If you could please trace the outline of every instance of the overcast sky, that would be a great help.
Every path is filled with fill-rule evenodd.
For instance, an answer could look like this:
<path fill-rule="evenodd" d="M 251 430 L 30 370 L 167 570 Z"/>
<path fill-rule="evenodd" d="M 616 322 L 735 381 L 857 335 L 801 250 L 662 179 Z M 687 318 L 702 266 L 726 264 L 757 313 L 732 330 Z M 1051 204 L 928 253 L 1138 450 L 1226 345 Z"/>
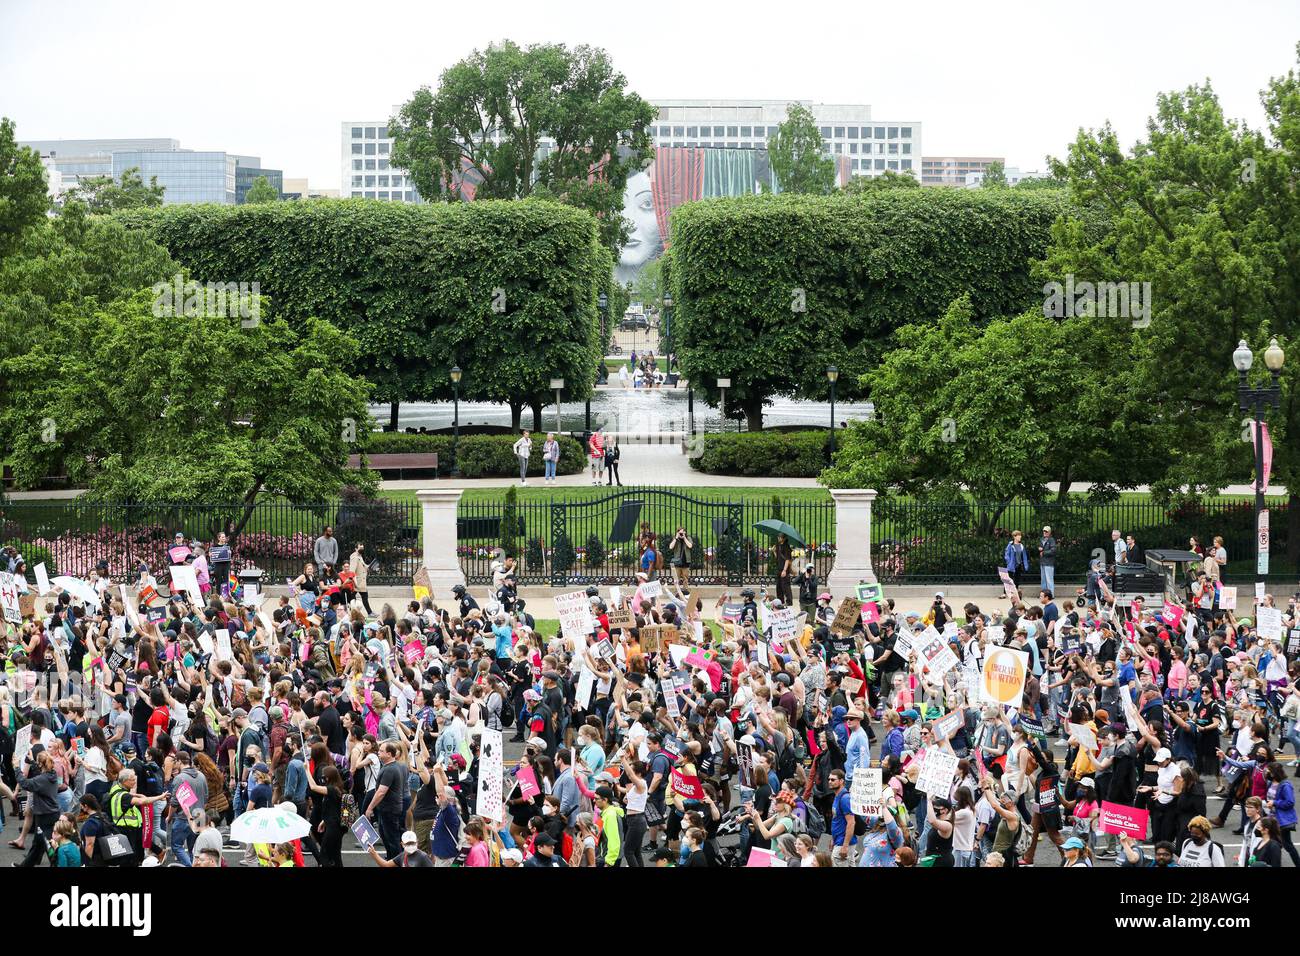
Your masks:
<path fill-rule="evenodd" d="M 427 2 L 341 3 L 324 0 L 0 0 L 0 113 L 16 120 L 19 139 L 170 136 L 186 147 L 257 155 L 287 176 L 308 176 L 314 187 L 339 187 L 341 121 L 386 118 L 391 108 L 467 53 L 496 39 L 593 44 L 607 49 L 633 89 L 648 100 L 679 98 L 795 99 L 872 105 L 874 119 L 922 122 L 924 155 L 1001 155 L 1025 171 L 1042 168 L 1045 154 L 1061 155 L 1077 130 L 1111 120 L 1127 144 L 1142 134 L 1158 93 L 1210 78 L 1228 114 L 1262 128 L 1258 93 L 1270 78 L 1293 68 L 1300 31 L 1300 2 L 1253 0 L 1245 3 L 1093 0 L 1010 4 L 955 2 L 880 4 L 774 4 L 661 0 L 653 4 L 518 2 L 508 0 L 463 6 Z"/>

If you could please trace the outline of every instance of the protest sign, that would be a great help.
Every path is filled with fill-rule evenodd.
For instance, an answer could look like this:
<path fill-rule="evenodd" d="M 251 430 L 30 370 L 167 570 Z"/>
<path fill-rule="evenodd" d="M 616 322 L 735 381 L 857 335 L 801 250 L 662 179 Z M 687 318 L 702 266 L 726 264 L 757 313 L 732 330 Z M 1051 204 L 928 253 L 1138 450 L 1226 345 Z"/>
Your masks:
<path fill-rule="evenodd" d="M 192 808 L 198 803 L 198 797 L 189 783 L 182 780 L 176 788 L 175 797 L 177 802 L 186 816 L 189 816 Z"/>
<path fill-rule="evenodd" d="M 999 576 L 1003 584 L 1005 593 L 1008 599 L 1014 603 L 1020 600 L 1019 593 L 1014 581 L 1006 568 L 998 568 Z"/>
<path fill-rule="evenodd" d="M 670 675 L 663 679 L 662 687 L 665 703 L 665 708 L 669 717 L 675 720 L 680 717 L 680 709 L 676 689 L 674 676 Z M 665 742 L 665 750 L 668 747 Z"/>
<path fill-rule="evenodd" d="M 861 605 L 860 619 L 865 629 L 880 620 L 879 606 L 873 602 L 866 602 Z"/>
<path fill-rule="evenodd" d="M 864 684 L 863 680 L 855 677 L 843 677 L 841 680 L 841 686 L 850 697 L 858 696 Z"/>
<path fill-rule="evenodd" d="M 592 632 L 594 624 L 591 613 L 590 599 L 583 590 L 557 595 L 554 599 L 555 610 L 560 622 L 562 637 L 585 642 L 586 637 Z"/>
<path fill-rule="evenodd" d="M 1281 638 L 1283 631 L 1283 618 L 1281 609 L 1261 606 L 1257 608 L 1256 628 L 1259 635 L 1265 638 Z"/>
<path fill-rule="evenodd" d="M 882 585 L 878 583 L 860 583 L 855 587 L 856 598 L 861 602 L 871 602 L 882 603 L 884 598 Z"/>
<path fill-rule="evenodd" d="M 1063 630 L 1060 637 L 1060 644 L 1062 652 L 1066 654 L 1079 654 L 1082 650 L 1082 639 L 1078 632 L 1072 629 L 1068 630 Z"/>
<path fill-rule="evenodd" d="M 516 779 L 522 799 L 529 800 L 541 793 L 541 789 L 536 778 L 534 770 L 530 767 L 525 766 L 517 770 Z"/>
<path fill-rule="evenodd" d="M 910 657 L 915 636 L 905 625 L 901 625 L 897 630 L 894 647 L 894 654 L 904 661 L 908 660 Z"/>
<path fill-rule="evenodd" d="M 609 588 L 610 600 L 610 607 L 619 607 L 622 603 L 621 587 L 616 586 L 612 586 Z"/>
<path fill-rule="evenodd" d="M 1069 734 L 1083 747 L 1090 753 L 1094 754 L 1098 752 L 1098 743 L 1094 731 L 1090 728 L 1084 725 L 1075 723 L 1068 723 Z"/>
<path fill-rule="evenodd" d="M 683 751 L 683 747 L 681 741 L 675 736 L 670 734 L 664 737 L 662 744 L 662 748 L 668 755 L 674 759 L 680 757 Z"/>
<path fill-rule="evenodd" d="M 697 643 L 702 643 L 705 639 L 705 632 L 704 621 L 697 619 L 691 622 L 693 626 L 694 636 Z"/>
<path fill-rule="evenodd" d="M 921 638 L 916 647 L 919 655 L 919 663 L 925 664 L 929 669 L 932 681 L 940 681 L 947 672 L 959 664 L 958 659 L 939 632 L 932 625 L 922 633 Z"/>
<path fill-rule="evenodd" d="M 1262 581 L 1255 582 L 1255 602 L 1257 605 L 1263 601 L 1266 595 L 1266 584 Z"/>
<path fill-rule="evenodd" d="M 801 629 L 795 608 L 780 608 L 772 611 L 769 616 L 771 627 L 771 638 L 773 642 L 786 643 L 796 638 Z"/>
<path fill-rule="evenodd" d="M 982 699 L 993 704 L 1018 708 L 1021 703 L 1029 668 L 1029 657 L 1027 653 L 1004 647 L 997 647 L 989 651 L 984 662 L 981 685 Z"/>
<path fill-rule="evenodd" d="M 859 767 L 854 770 L 850 793 L 851 810 L 854 814 L 864 816 L 876 816 L 884 814 L 882 770 L 878 768 L 867 768 Z"/>
<path fill-rule="evenodd" d="M 216 629 L 216 648 L 215 655 L 218 661 L 233 660 L 233 650 L 228 629 Z"/>
<path fill-rule="evenodd" d="M 502 794 L 503 788 L 503 736 L 500 731 L 483 728 L 481 732 L 478 774 L 477 813 L 499 823 L 503 820 L 504 815 Z"/>
<path fill-rule="evenodd" d="M 768 644 L 762 641 L 755 641 L 755 659 L 762 669 L 767 670 L 771 670 L 770 657 L 770 650 Z"/>
<path fill-rule="evenodd" d="M 657 653 L 663 653 L 663 647 L 677 639 L 678 635 L 677 627 L 670 625 L 647 625 L 639 630 L 641 648 L 644 654 Z"/>
<path fill-rule="evenodd" d="M 19 604 L 20 614 L 23 619 L 36 617 L 36 603 L 37 595 L 31 593 L 19 594 Z"/>
<path fill-rule="evenodd" d="M 368 850 L 380 842 L 380 837 L 370 820 L 364 816 L 359 816 L 350 829 L 357 841 L 363 848 Z"/>
<path fill-rule="evenodd" d="M 608 616 L 609 625 L 611 629 L 630 629 L 636 626 L 635 618 L 632 612 L 625 608 L 618 607 L 609 611 Z"/>
<path fill-rule="evenodd" d="M 603 638 L 595 644 L 593 649 L 597 657 L 602 660 L 608 660 L 614 657 L 614 649 L 612 644 L 607 638 Z"/>
<path fill-rule="evenodd" d="M 965 713 L 961 710 L 954 710 L 933 723 L 933 730 L 935 738 L 939 740 L 949 739 L 965 725 Z"/>
<path fill-rule="evenodd" d="M 659 598 L 662 593 L 662 584 L 657 580 L 652 581 L 647 581 L 642 583 L 639 588 L 642 598 L 651 600 Z"/>
<path fill-rule="evenodd" d="M 709 663 L 708 659 L 703 656 L 700 652 L 696 651 L 689 654 L 683 659 L 685 664 L 689 666 L 701 669 L 705 669 Z"/>
<path fill-rule="evenodd" d="M 670 776 L 672 791 L 686 799 L 697 800 L 703 800 L 704 792 L 698 776 L 685 774 L 674 768 Z"/>
<path fill-rule="evenodd" d="M 846 598 L 842 601 L 830 628 L 832 634 L 846 634 L 851 633 L 861 616 L 861 602 L 855 598 Z"/>
<path fill-rule="evenodd" d="M 745 866 L 746 868 L 757 867 L 771 867 L 775 865 L 773 851 L 763 849 L 756 847 L 751 847 Z"/>
<path fill-rule="evenodd" d="M 1148 821 L 1148 811 L 1124 805 L 1103 801 L 1101 805 L 1098 828 L 1101 833 L 1127 835 L 1138 841 L 1145 841 Z"/>
<path fill-rule="evenodd" d="M 575 702 L 579 708 L 586 709 L 589 705 L 595 681 L 595 673 L 585 666 L 581 669 L 575 693 Z"/>
<path fill-rule="evenodd" d="M 1234 586 L 1231 587 L 1225 586 L 1220 589 L 1219 602 L 1219 608 L 1222 610 L 1236 610 L 1238 598 L 1238 589 Z"/>
<path fill-rule="evenodd" d="M 739 784 L 743 787 L 753 787 L 753 747 L 749 744 L 742 742 L 737 742 L 737 757 Z"/>
<path fill-rule="evenodd" d="M 405 662 L 409 666 L 413 666 L 423 658 L 425 649 L 421 639 L 415 638 L 403 645 L 403 653 Z"/>
<path fill-rule="evenodd" d="M 198 633 L 198 642 L 201 649 L 206 655 L 214 654 L 215 646 L 211 636 L 205 631 Z"/>
<path fill-rule="evenodd" d="M 740 620 L 743 610 L 743 605 L 734 603 L 724 603 L 721 608 L 719 616 L 721 620 L 726 622 L 735 623 Z"/>
<path fill-rule="evenodd" d="M 668 644 L 667 649 L 674 667 L 680 667 L 682 663 L 691 652 L 690 646 L 679 644 Z"/>
<path fill-rule="evenodd" d="M 193 566 L 187 565 L 173 565 L 170 569 L 172 587 L 174 591 L 184 591 L 188 596 L 191 602 L 197 606 L 202 606 L 205 602 L 197 580 L 196 572 Z"/>
<path fill-rule="evenodd" d="M 422 566 L 412 577 L 412 586 L 415 599 L 420 600 L 426 597 L 431 597 L 432 593 L 431 586 L 431 581 L 428 569 Z"/>
<path fill-rule="evenodd" d="M 38 591 L 40 595 L 45 595 L 52 590 L 46 566 L 44 561 L 35 565 L 34 569 L 36 578 Z"/>
<path fill-rule="evenodd" d="M 932 748 L 926 751 L 925 759 L 915 785 L 917 789 L 936 797 L 948 798 L 951 788 L 952 780 L 957 768 L 958 758 L 956 754 L 949 751 Z"/>

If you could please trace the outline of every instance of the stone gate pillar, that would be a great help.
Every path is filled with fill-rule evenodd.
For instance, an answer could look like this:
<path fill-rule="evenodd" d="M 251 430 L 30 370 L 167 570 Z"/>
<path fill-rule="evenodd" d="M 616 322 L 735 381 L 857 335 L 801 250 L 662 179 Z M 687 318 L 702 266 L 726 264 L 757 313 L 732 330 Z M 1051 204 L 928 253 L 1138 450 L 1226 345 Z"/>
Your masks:
<path fill-rule="evenodd" d="M 454 584 L 467 584 L 457 554 L 457 533 L 456 520 L 458 503 L 463 493 L 462 489 L 417 490 L 416 496 L 422 506 L 422 533 L 423 565 L 428 571 L 434 598 L 446 601 Z"/>
<path fill-rule="evenodd" d="M 878 493 L 872 489 L 830 489 L 836 508 L 836 551 L 833 565 L 826 584 L 836 601 L 856 594 L 856 586 L 859 582 L 876 583 L 877 579 L 871 564 L 871 523 L 872 505 Z"/>

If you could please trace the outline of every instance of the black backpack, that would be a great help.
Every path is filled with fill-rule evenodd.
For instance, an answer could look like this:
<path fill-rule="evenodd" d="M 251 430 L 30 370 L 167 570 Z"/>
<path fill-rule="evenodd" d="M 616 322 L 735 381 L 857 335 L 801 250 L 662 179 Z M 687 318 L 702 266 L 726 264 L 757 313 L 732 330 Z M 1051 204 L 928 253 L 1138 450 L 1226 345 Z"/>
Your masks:
<path fill-rule="evenodd" d="M 139 790 L 142 795 L 151 797 L 161 795 L 163 791 L 163 772 L 157 763 L 153 761 L 143 761 L 140 767 L 139 778 Z"/>
<path fill-rule="evenodd" d="M 782 781 L 792 778 L 795 774 L 798 764 L 798 757 L 794 744 L 789 742 L 777 757 L 777 770 L 778 776 Z"/>

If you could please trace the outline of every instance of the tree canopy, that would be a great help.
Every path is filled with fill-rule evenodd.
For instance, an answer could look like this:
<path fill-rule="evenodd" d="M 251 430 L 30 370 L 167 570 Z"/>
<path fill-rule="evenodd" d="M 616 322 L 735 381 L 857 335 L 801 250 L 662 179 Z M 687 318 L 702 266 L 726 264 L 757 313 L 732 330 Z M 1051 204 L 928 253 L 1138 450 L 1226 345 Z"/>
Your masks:
<path fill-rule="evenodd" d="M 836 172 L 835 163 L 826 153 L 826 147 L 813 114 L 801 104 L 791 102 L 787 109 L 787 117 L 777 128 L 777 132 L 769 138 L 767 145 L 770 165 L 782 193 L 826 195 L 834 190 Z"/>
<path fill-rule="evenodd" d="M 110 176 L 89 177 L 81 180 L 75 188 L 69 191 L 68 198 L 83 201 L 92 213 L 110 213 L 133 208 L 162 206 L 165 187 L 159 185 L 156 176 L 151 176 L 149 184 L 145 185 L 139 168 L 133 167 L 123 171 L 119 181 Z"/>
<path fill-rule="evenodd" d="M 244 204 L 271 202 L 279 200 L 279 193 L 264 175 L 256 178 L 250 186 L 245 195 Z"/>
<path fill-rule="evenodd" d="M 39 156 L 33 149 L 17 146 L 14 122 L 4 117 L 0 122 L 0 263 L 18 245 L 26 231 L 41 221 L 50 207 L 44 169 Z"/>

